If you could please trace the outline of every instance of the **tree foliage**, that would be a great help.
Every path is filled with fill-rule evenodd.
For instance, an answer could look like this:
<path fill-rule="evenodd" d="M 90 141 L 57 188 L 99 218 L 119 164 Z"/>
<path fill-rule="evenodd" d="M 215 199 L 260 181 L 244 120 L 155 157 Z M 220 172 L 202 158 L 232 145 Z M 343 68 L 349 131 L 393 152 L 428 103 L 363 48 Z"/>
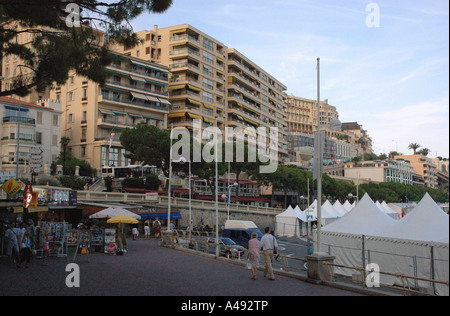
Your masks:
<path fill-rule="evenodd" d="M 131 46 L 137 45 L 140 41 L 131 27 L 131 20 L 146 12 L 153 13 L 163 13 L 172 5 L 172 0 L 113 0 L 105 2 L 96 0 L 0 0 L 0 40 L 2 44 L 0 48 L 1 56 L 9 55 L 19 57 L 20 62 L 14 72 L 10 83 L 9 90 L 0 92 L 0 96 L 16 94 L 22 96 L 29 94 L 32 90 L 43 91 L 54 83 L 61 85 L 67 81 L 69 72 L 73 70 L 76 74 L 101 84 L 105 82 L 107 74 L 104 68 L 113 61 L 113 57 L 108 51 L 108 46 L 115 43 Z M 73 14 L 68 9 L 68 4 L 78 6 L 80 13 L 78 20 L 81 25 L 74 24 L 72 18 Z M 31 44 L 22 44 L 16 39 L 26 33 L 32 37 Z M 105 36 L 99 36 L 101 32 Z"/>

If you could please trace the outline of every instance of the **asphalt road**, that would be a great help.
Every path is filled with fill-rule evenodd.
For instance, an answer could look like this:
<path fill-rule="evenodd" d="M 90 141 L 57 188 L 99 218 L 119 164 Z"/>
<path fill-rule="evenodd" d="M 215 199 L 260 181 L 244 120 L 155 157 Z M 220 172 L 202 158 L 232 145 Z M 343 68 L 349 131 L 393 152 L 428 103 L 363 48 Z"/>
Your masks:
<path fill-rule="evenodd" d="M 78 255 L 76 262 L 80 271 L 80 286 L 69 288 L 66 284 L 66 280 L 73 270 L 66 272 L 66 266 L 71 263 L 72 257 L 64 258 L 49 257 L 48 265 L 43 265 L 39 259 L 33 259 L 28 269 L 14 267 L 7 258 L 0 258 L 0 296 L 161 296 L 193 297 L 197 296 L 216 297 L 238 296 L 255 297 L 286 296 L 290 297 L 301 296 L 352 296 L 358 294 L 351 292 L 321 285 L 314 285 L 297 279 L 276 275 L 276 281 L 270 281 L 262 277 L 262 272 L 258 272 L 257 280 L 251 280 L 249 271 L 245 267 L 186 252 L 160 247 L 154 239 L 148 241 L 143 239 L 134 241 L 128 239 L 129 252 L 123 256 L 112 256 L 98 253 L 87 256 Z"/>

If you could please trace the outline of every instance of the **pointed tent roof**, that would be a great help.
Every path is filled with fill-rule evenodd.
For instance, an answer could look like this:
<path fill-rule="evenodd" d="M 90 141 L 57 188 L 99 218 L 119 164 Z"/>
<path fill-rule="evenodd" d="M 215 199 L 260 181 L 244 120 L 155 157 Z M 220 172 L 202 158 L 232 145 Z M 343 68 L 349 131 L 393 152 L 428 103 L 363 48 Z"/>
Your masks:
<path fill-rule="evenodd" d="M 340 213 L 337 211 L 335 209 L 328 199 L 322 205 L 321 210 L 323 219 L 324 218 L 336 218 L 341 217 Z"/>
<path fill-rule="evenodd" d="M 353 207 L 353 206 L 347 199 L 343 205 L 343 206 L 347 211 L 347 212 L 351 210 Z"/>
<path fill-rule="evenodd" d="M 339 200 L 337 200 L 333 206 L 334 209 L 338 212 L 340 217 L 341 217 L 347 213 L 347 209 L 345 209 L 345 207 L 341 204 Z"/>
<path fill-rule="evenodd" d="M 283 212 L 275 216 L 278 217 L 298 217 L 298 215 L 294 210 L 292 207 L 293 206 L 288 205 L 290 206 Z"/>
<path fill-rule="evenodd" d="M 349 212 L 339 219 L 323 228 L 324 231 L 337 232 L 343 233 L 358 234 L 373 235 L 373 233 L 381 230 L 392 225 L 395 221 L 377 207 L 368 194 L 366 193 L 355 207 Z"/>
<path fill-rule="evenodd" d="M 384 200 L 381 204 L 381 205 L 385 210 L 386 208 L 387 214 L 398 214 L 397 212 L 390 208 L 386 202 Z"/>
<path fill-rule="evenodd" d="M 298 215 L 300 219 L 304 222 L 306 222 L 306 216 L 305 212 L 302 211 L 298 205 L 297 205 L 294 210 Z"/>
<path fill-rule="evenodd" d="M 449 243 L 449 217 L 435 202 L 427 192 L 418 205 L 408 214 L 406 216 L 389 227 L 379 231 L 377 235 L 386 237 L 425 241 L 431 241 L 436 242 Z"/>
<path fill-rule="evenodd" d="M 337 218 L 338 216 L 336 212 L 330 202 L 327 200 L 321 207 L 321 216 L 323 219 L 330 218 Z M 317 200 L 313 200 L 315 201 L 308 207 L 308 209 L 313 210 L 312 214 L 315 221 L 317 218 Z"/>

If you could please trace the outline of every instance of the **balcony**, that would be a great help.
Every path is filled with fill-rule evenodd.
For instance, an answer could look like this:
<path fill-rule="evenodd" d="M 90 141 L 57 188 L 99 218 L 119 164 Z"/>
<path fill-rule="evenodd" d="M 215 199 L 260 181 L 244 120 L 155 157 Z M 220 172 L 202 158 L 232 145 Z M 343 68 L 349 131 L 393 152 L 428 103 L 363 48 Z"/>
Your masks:
<path fill-rule="evenodd" d="M 3 123 L 9 123 L 7 122 L 16 123 L 22 123 L 26 124 L 35 125 L 35 119 L 28 118 L 26 117 L 10 116 L 6 116 L 4 117 L 3 118 Z"/>

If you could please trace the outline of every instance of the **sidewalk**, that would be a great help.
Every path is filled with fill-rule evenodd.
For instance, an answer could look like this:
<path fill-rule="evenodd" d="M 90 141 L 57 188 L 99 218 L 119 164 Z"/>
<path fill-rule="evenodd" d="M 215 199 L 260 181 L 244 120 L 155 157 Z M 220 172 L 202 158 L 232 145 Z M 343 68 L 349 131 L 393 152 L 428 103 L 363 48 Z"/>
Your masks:
<path fill-rule="evenodd" d="M 65 281 L 70 272 L 65 271 L 67 264 L 71 263 L 72 257 L 64 258 L 50 258 L 46 267 L 37 259 L 32 259 L 29 269 L 19 268 L 12 265 L 7 258 L 0 258 L 0 296 L 9 295 L 34 296 L 32 295 L 97 296 L 236 296 L 354 296 L 359 294 L 330 287 L 310 284 L 297 279 L 277 275 L 275 281 L 269 281 L 259 272 L 256 281 L 250 279 L 251 273 L 244 267 L 214 259 L 181 251 L 160 247 L 154 239 L 149 241 L 141 239 L 135 241 L 128 239 L 129 252 L 123 256 L 112 256 L 98 253 L 89 255 L 89 263 L 86 255 L 78 255 L 76 262 L 80 268 L 80 288 L 67 288 Z"/>

